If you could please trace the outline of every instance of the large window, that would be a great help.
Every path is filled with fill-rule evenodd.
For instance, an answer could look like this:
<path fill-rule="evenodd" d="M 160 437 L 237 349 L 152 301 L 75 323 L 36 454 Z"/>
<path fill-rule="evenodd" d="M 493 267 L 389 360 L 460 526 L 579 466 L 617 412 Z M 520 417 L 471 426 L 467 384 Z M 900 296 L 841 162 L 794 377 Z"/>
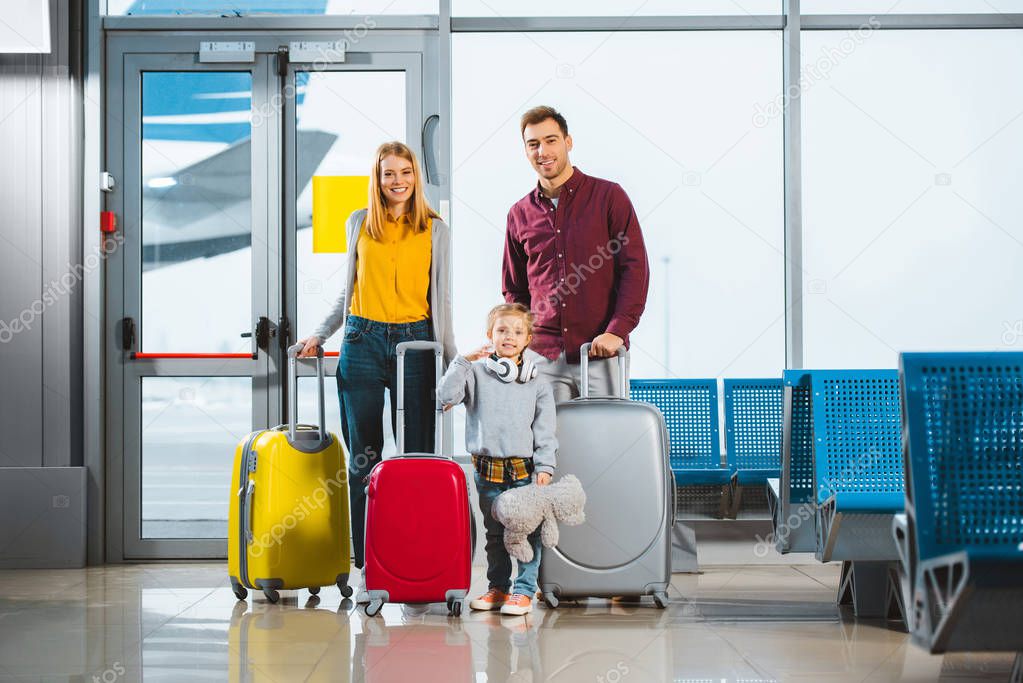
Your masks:
<path fill-rule="evenodd" d="M 683 3 L 676 0 L 599 0 L 560 0 L 553 2 L 546 0 L 452 0 L 452 16 L 501 17 L 557 16 L 562 17 L 614 16 L 630 17 L 639 16 L 716 15 L 753 15 L 776 14 L 782 10 L 781 0 L 687 0 Z"/>
<path fill-rule="evenodd" d="M 142 465 L 141 488 L 142 538 L 227 538 L 228 497 L 223 492 L 231 478 L 232 456 L 237 444 L 251 430 L 251 379 L 244 377 L 144 377 L 142 381 L 141 412 Z"/>
<path fill-rule="evenodd" d="M 1023 239 L 1019 152 L 1023 145 L 1023 90 L 1013 87 L 1023 66 L 1023 31 L 884 31 L 870 33 L 833 65 L 825 79 L 804 79 L 803 155 L 805 363 L 807 367 L 895 367 L 899 350 L 1006 349 L 1023 344 Z M 803 34 L 803 58 L 830 53 L 848 36 L 843 32 L 807 32 Z"/>
<path fill-rule="evenodd" d="M 875 0 L 871 2 L 851 2 L 847 0 L 802 0 L 800 9 L 803 14 L 880 14 L 945 13 L 1017 13 L 1023 11 L 1023 0 Z"/>
<path fill-rule="evenodd" d="M 246 72 L 152 72 L 142 74 L 142 110 L 141 169 L 144 182 L 141 199 L 142 232 L 142 350 L 148 352 L 206 352 L 229 353 L 247 350 L 237 335 L 250 327 L 252 258 L 251 125 L 249 113 L 252 88 L 252 76 Z"/>
<path fill-rule="evenodd" d="M 297 195 L 297 328 L 302 335 L 311 334 L 332 308 L 344 284 L 348 254 L 315 253 L 312 227 L 313 178 L 317 176 L 336 176 L 361 177 L 367 184 L 377 146 L 385 140 L 406 140 L 406 76 L 404 71 L 343 72 L 300 72 L 300 94 L 297 98 L 297 187 L 304 188 Z M 364 190 L 354 198 L 360 208 L 366 206 L 367 198 Z M 340 344 L 340 334 L 331 340 L 331 351 Z M 347 245 L 350 254 L 356 245 Z"/>
<path fill-rule="evenodd" d="M 453 192 L 455 328 L 460 349 L 476 348 L 483 339 L 486 310 L 502 299 L 500 274 L 507 209 L 535 186 L 536 178 L 523 153 L 518 117 L 533 105 L 548 104 L 565 113 L 574 142 L 572 162 L 586 173 L 616 181 L 624 187 L 635 205 L 648 247 L 652 277 L 647 309 L 632 339 L 632 377 L 777 375 L 784 363 L 782 120 L 764 113 L 780 98 L 782 44 L 778 32 L 751 32 L 458 34 L 453 37 Z"/>
<path fill-rule="evenodd" d="M 361 16 L 405 14 L 438 14 L 438 0 L 105 0 L 108 15 L 135 15 L 218 16 L 227 17 L 253 15 L 349 15 Z"/>

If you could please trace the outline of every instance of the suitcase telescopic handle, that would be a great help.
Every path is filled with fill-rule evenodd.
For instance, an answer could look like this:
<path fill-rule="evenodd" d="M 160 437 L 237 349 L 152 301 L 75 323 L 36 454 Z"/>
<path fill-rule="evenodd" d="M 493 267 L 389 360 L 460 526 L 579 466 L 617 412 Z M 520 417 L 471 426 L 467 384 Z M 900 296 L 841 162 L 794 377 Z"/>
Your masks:
<path fill-rule="evenodd" d="M 581 398 L 589 398 L 589 381 L 588 377 L 589 351 L 591 347 L 591 342 L 586 342 L 580 346 L 580 372 L 581 376 L 580 389 Z M 627 375 L 627 365 L 628 359 L 627 352 L 624 346 L 620 346 L 617 351 L 619 382 L 619 394 L 618 398 L 624 399 L 628 398 Z"/>
<path fill-rule="evenodd" d="M 289 422 L 289 441 L 294 442 L 296 438 L 296 427 L 298 420 L 297 393 L 298 378 L 297 373 L 297 355 L 304 348 L 304 344 L 300 342 L 287 348 L 289 376 L 288 374 L 289 409 L 291 418 Z M 323 441 L 326 433 L 325 422 L 324 375 L 323 348 L 321 344 L 316 347 L 316 363 L 318 394 L 318 435 L 319 441 Z"/>
<path fill-rule="evenodd" d="M 443 372 L 443 347 L 439 342 L 419 341 L 400 342 L 396 347 L 397 366 L 396 370 L 397 380 L 396 403 L 396 448 L 398 456 L 403 456 L 405 452 L 405 419 L 404 400 L 405 380 L 404 376 L 405 354 L 409 351 L 433 351 L 435 360 L 435 382 L 439 382 Z M 434 391 L 435 430 L 434 451 L 437 456 L 442 456 L 443 434 L 443 407 L 436 396 L 436 385 Z"/>
<path fill-rule="evenodd" d="M 244 501 L 243 505 L 244 509 L 243 513 L 245 522 L 245 536 L 244 540 L 245 544 L 250 544 L 254 541 L 253 526 L 252 502 L 255 486 L 255 482 L 250 479 L 245 488 Z"/>

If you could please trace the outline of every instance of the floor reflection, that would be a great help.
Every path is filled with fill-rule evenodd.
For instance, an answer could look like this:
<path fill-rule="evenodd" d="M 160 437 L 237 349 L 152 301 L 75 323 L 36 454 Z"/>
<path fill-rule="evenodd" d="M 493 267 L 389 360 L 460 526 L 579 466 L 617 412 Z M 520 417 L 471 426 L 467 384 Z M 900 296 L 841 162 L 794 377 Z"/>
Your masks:
<path fill-rule="evenodd" d="M 525 618 L 468 612 L 460 619 L 449 617 L 443 604 L 426 607 L 387 605 L 376 618 L 368 618 L 330 587 L 314 598 L 306 591 L 285 592 L 280 604 L 235 601 L 220 564 L 124 565 L 81 570 L 0 572 L 0 681 L 326 681 L 484 683 L 537 681 L 603 683 L 662 681 L 765 682 L 769 681 L 948 682 L 1007 681 L 1014 658 L 1009 654 L 929 655 L 910 643 L 907 635 L 894 624 L 853 620 L 833 608 L 837 567 L 714 567 L 699 575 L 674 576 L 671 607 L 658 611 L 651 602 L 623 603 L 596 600 L 564 605 L 556 610 L 539 608 Z M 485 579 L 477 568 L 472 589 L 483 591 Z"/>
<path fill-rule="evenodd" d="M 352 602 L 346 599 L 335 609 L 322 608 L 318 597 L 311 596 L 301 605 L 290 600 L 282 605 L 256 603 L 251 607 L 242 601 L 233 608 L 228 633 L 229 675 L 230 681 L 279 681 L 283 680 L 330 681 L 351 681 L 352 657 L 349 645 L 352 639 L 350 625 Z"/>

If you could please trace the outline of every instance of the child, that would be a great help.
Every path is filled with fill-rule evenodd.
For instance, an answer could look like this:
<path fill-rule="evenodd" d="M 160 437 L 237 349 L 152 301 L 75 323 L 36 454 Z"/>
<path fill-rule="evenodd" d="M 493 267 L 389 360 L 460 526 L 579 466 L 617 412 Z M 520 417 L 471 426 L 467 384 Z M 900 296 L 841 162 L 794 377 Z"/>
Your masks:
<path fill-rule="evenodd" d="M 529 485 L 534 471 L 538 486 L 549 485 L 556 464 L 555 405 L 552 389 L 546 379 L 537 378 L 534 365 L 522 355 L 532 338 L 533 316 L 525 306 L 517 304 L 499 304 L 489 312 L 487 327 L 489 344 L 472 353 L 454 359 L 438 386 L 438 398 L 447 407 L 464 402 L 466 406 L 466 444 L 472 455 L 480 507 L 485 523 L 489 591 L 469 603 L 474 610 L 500 610 L 503 615 L 523 615 L 531 611 L 536 590 L 541 551 L 538 529 L 528 537 L 535 556 L 531 562 L 518 564 L 518 572 L 513 585 L 511 579 L 512 562 L 503 542 L 503 526 L 491 516 L 491 507 L 499 494 L 509 489 Z"/>

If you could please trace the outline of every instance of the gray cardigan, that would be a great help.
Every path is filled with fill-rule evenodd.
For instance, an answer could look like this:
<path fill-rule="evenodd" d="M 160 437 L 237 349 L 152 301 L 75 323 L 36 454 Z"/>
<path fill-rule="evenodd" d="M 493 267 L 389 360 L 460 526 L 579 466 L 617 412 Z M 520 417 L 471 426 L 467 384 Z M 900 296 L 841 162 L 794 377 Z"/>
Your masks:
<path fill-rule="evenodd" d="M 453 330 L 449 265 L 451 251 L 449 226 L 438 218 L 434 218 L 432 224 L 432 244 L 429 298 L 434 339 L 443 345 L 445 362 L 449 363 L 457 354 Z M 343 327 L 351 306 L 351 297 L 356 274 L 356 249 L 367 209 L 361 209 L 352 213 L 346 224 L 347 247 L 349 252 L 345 284 L 333 307 L 314 333 L 323 343 Z"/>

